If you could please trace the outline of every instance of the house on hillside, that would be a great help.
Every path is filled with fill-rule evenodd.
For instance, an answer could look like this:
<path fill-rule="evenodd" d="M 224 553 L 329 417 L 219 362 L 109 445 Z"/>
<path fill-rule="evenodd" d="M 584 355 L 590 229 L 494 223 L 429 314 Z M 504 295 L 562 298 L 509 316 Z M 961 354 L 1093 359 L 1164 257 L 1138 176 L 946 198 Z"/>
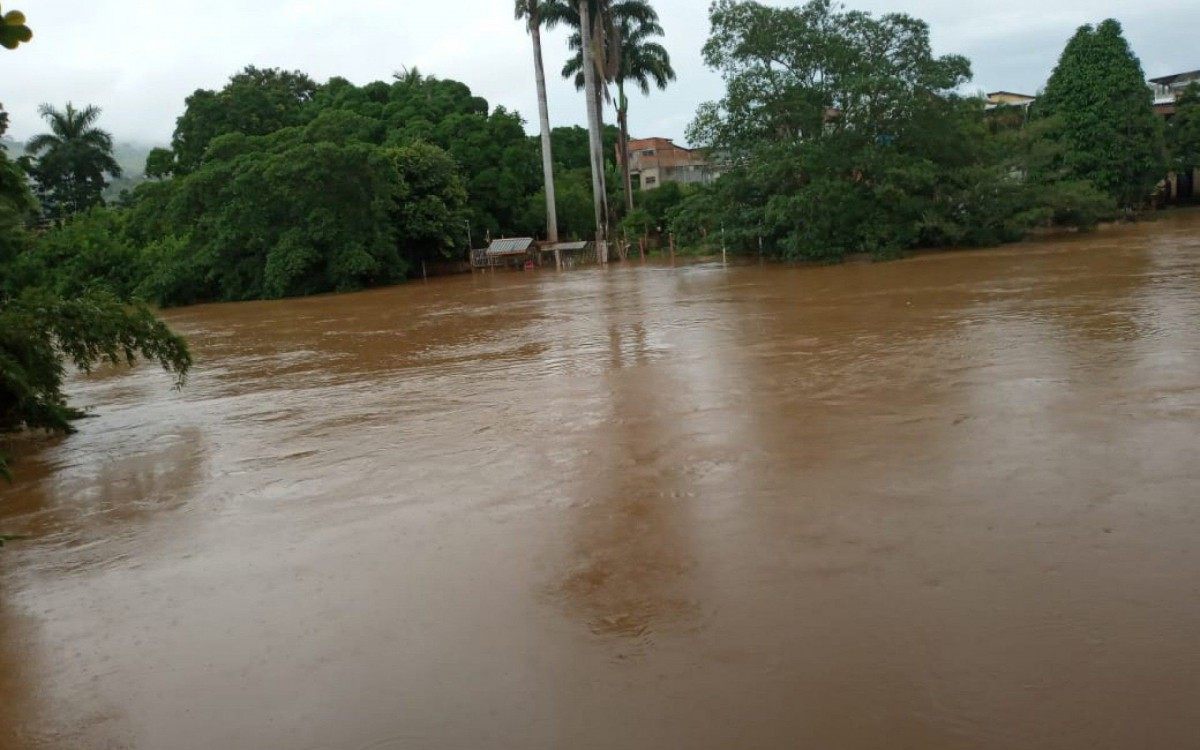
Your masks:
<path fill-rule="evenodd" d="M 638 181 L 641 190 L 653 190 L 667 183 L 694 184 L 706 184 L 715 180 L 720 174 L 720 170 L 703 151 L 680 147 L 667 138 L 631 139 L 627 145 L 627 153 L 631 173 Z"/>
<path fill-rule="evenodd" d="M 992 110 L 1001 107 L 1016 107 L 1024 109 L 1029 109 L 1036 101 L 1036 97 L 1028 95 L 1004 91 L 998 91 L 986 94 L 986 110 Z"/>
<path fill-rule="evenodd" d="M 1200 69 L 1188 72 L 1175 74 L 1152 79 L 1148 81 L 1154 93 L 1154 104 L 1156 112 L 1161 116 L 1168 119 L 1175 114 L 1175 102 L 1186 87 L 1193 83 L 1200 83 Z"/>
<path fill-rule="evenodd" d="M 1154 109 L 1165 120 L 1169 120 L 1175 115 L 1177 99 L 1190 84 L 1195 83 L 1200 84 L 1200 69 L 1166 76 L 1149 80 L 1149 84 L 1154 93 Z M 1196 187 L 1200 180 L 1200 169 L 1194 169 L 1191 174 L 1171 172 L 1163 184 L 1163 198 L 1168 202 L 1184 203 L 1196 200 Z"/>

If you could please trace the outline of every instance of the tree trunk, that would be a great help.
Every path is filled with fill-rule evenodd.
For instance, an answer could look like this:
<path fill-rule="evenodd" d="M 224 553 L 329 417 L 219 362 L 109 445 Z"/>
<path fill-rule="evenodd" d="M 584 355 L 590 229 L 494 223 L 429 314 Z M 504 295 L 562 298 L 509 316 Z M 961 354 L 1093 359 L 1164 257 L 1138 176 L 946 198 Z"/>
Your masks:
<path fill-rule="evenodd" d="M 552 243 L 557 243 L 559 239 L 556 206 L 556 196 L 553 167 L 552 140 L 548 109 L 548 101 L 540 32 L 540 19 L 531 19 L 535 22 L 530 24 L 530 32 L 533 39 L 535 71 L 537 87 L 541 133 L 542 154 L 547 215 L 547 240 Z"/>
<path fill-rule="evenodd" d="M 590 159 L 591 163 L 595 214 L 597 250 L 601 263 L 606 262 L 607 216 L 604 186 L 602 142 L 596 98 L 598 89 L 592 35 L 592 23 L 589 5 L 590 0 L 579 0 L 582 57 L 589 130 Z"/>
<path fill-rule="evenodd" d="M 634 205 L 631 174 L 629 162 L 628 146 L 629 140 L 627 114 L 627 102 L 625 98 L 623 83 L 618 82 L 618 106 L 619 144 L 619 156 L 622 172 L 627 213 L 634 211 Z"/>

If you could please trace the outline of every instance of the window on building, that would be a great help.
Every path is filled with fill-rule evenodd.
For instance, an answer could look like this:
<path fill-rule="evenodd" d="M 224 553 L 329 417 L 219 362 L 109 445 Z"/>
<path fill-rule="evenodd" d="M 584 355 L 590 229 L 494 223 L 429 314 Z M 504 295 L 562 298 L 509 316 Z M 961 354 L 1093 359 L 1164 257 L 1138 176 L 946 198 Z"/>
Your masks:
<path fill-rule="evenodd" d="M 657 182 L 657 178 L 653 177 L 647 177 L 644 182 L 647 187 L 651 187 L 656 186 Z"/>

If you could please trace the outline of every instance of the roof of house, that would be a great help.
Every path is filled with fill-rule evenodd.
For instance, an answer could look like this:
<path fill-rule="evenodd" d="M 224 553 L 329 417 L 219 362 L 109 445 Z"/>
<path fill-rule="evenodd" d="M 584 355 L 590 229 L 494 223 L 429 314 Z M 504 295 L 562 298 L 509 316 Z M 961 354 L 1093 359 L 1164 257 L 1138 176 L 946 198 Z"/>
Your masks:
<path fill-rule="evenodd" d="M 580 242 L 561 242 L 557 244 L 548 246 L 543 246 L 543 251 L 554 252 L 552 251 L 571 252 L 579 252 L 587 249 L 590 243 L 585 240 Z"/>
<path fill-rule="evenodd" d="M 1002 96 L 1009 96 L 1033 100 L 1037 98 L 1035 96 L 1008 91 L 997 91 L 988 93 L 986 97 L 992 98 Z"/>
<path fill-rule="evenodd" d="M 527 253 L 534 244 L 534 238 L 507 238 L 494 240 L 487 250 L 487 255 L 492 256 L 519 255 Z"/>
<path fill-rule="evenodd" d="M 1188 72 L 1180 73 L 1157 78 L 1150 79 L 1150 83 L 1167 86 L 1182 80 L 1195 79 L 1200 79 L 1200 70 L 1196 70 Z"/>

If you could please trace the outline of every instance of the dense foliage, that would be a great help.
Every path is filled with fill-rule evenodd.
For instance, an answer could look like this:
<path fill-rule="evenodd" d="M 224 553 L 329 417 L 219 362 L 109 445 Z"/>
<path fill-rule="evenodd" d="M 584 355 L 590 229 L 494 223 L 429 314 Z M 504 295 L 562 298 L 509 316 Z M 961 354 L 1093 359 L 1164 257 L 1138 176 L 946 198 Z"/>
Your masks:
<path fill-rule="evenodd" d="M 32 158 L 27 168 L 34 181 L 36 192 L 45 216 L 50 219 L 60 219 L 74 215 L 103 203 L 103 193 L 109 184 L 108 177 L 121 177 L 122 170 L 113 157 L 114 144 L 111 135 L 95 126 L 101 112 L 97 107 L 89 106 L 79 109 L 68 103 L 62 111 L 45 104 L 40 109 L 40 113 L 50 126 L 50 132 L 34 137 L 25 147 Z"/>
<path fill-rule="evenodd" d="M 1167 132 L 1167 139 L 1173 167 L 1180 173 L 1200 168 L 1200 84 L 1192 83 L 1184 91 L 1177 100 L 1175 114 L 1169 122 Z"/>
<path fill-rule="evenodd" d="M 158 149 L 149 155 L 147 172 L 157 179 L 139 186 L 118 209 L 93 209 L 51 228 L 9 269 L 11 274 L 69 296 L 87 288 L 103 288 L 124 299 L 134 297 L 164 305 L 293 296 L 397 282 L 419 271 L 422 262 L 464 257 L 469 236 L 540 235 L 546 223 L 536 141 L 525 135 L 520 118 L 501 109 L 491 111 L 463 85 L 410 73 L 359 88 L 339 78 L 310 89 L 303 74 L 249 69 L 234 77 L 223 92 L 196 92 L 180 121 L 173 149 Z M 591 233 L 588 134 L 582 127 L 553 130 L 563 237 L 584 237 Z M 615 154 L 616 128 L 607 129 L 607 152 Z M 206 143 L 201 158 L 190 155 L 200 139 Z M 264 135 L 245 133 L 282 124 Z"/>
<path fill-rule="evenodd" d="M 148 159 L 147 172 L 160 180 L 140 187 L 115 227 L 121 236 L 110 248 L 122 258 L 128 247 L 137 247 L 138 293 L 161 304 L 278 297 L 347 290 L 400 281 L 426 261 L 463 257 L 470 237 L 541 234 L 546 223 L 537 142 L 526 135 L 520 117 L 501 108 L 492 110 L 463 84 L 404 71 L 392 81 L 356 86 L 338 77 L 318 86 L 301 73 L 247 68 L 219 92 L 199 91 L 189 98 L 170 149 L 155 150 Z M 553 131 L 564 236 L 585 236 L 589 229 L 583 199 L 588 181 L 587 132 L 576 127 Z M 105 219 L 94 216 L 80 221 L 95 228 Z M 121 287 L 125 280 L 104 276 L 111 285 Z"/>
<path fill-rule="evenodd" d="M 698 192 L 673 211 L 673 229 L 686 241 L 701 241 L 720 233 L 731 248 L 758 248 L 785 258 L 832 261 L 856 252 L 887 256 L 914 246 L 990 244 L 1019 238 L 1032 225 L 1056 219 L 1087 225 L 1107 210 L 1103 196 L 1085 182 L 1065 180 L 1048 168 L 1033 176 L 1032 165 L 1047 158 L 1028 132 L 1013 133 L 988 121 L 981 101 L 956 94 L 972 75 L 966 58 L 933 55 L 926 23 L 899 13 L 876 17 L 819 0 L 795 8 L 772 8 L 756 2 L 718 0 L 711 8 L 712 34 L 703 51 L 708 64 L 722 74 L 728 87 L 724 99 L 701 107 L 690 136 L 727 161 L 730 172 L 714 186 Z"/>
<path fill-rule="evenodd" d="M 133 363 L 139 356 L 156 361 L 182 381 L 192 362 L 185 343 L 143 305 L 129 302 L 128 292 L 137 275 L 135 269 L 121 266 L 121 250 L 126 261 L 136 255 L 128 248 L 116 249 L 121 241 L 110 225 L 90 226 L 81 231 L 73 227 L 40 241 L 24 229 L 24 222 L 37 207 L 19 167 L 0 150 L 0 433 L 27 428 L 66 432 L 79 413 L 67 404 L 62 388 L 68 362 L 85 372 L 100 363 Z M 123 289 L 104 288 L 81 280 L 122 277 L 127 281 Z M 9 476 L 6 460 L 0 455 L 0 475 Z M 97 214 L 88 221 L 107 222 L 111 217 Z M 97 250 L 95 242 L 108 244 Z"/>
<path fill-rule="evenodd" d="M 1124 38 L 1121 25 L 1111 18 L 1096 27 L 1084 26 L 1071 39 L 1034 110 L 1036 116 L 1051 120 L 1044 136 L 1061 145 L 1055 165 L 1076 179 L 1085 179 L 1110 195 L 1123 207 L 1136 207 L 1148 199 L 1166 172 L 1161 122 L 1153 110 L 1153 94 L 1146 84 L 1142 66 Z"/>

